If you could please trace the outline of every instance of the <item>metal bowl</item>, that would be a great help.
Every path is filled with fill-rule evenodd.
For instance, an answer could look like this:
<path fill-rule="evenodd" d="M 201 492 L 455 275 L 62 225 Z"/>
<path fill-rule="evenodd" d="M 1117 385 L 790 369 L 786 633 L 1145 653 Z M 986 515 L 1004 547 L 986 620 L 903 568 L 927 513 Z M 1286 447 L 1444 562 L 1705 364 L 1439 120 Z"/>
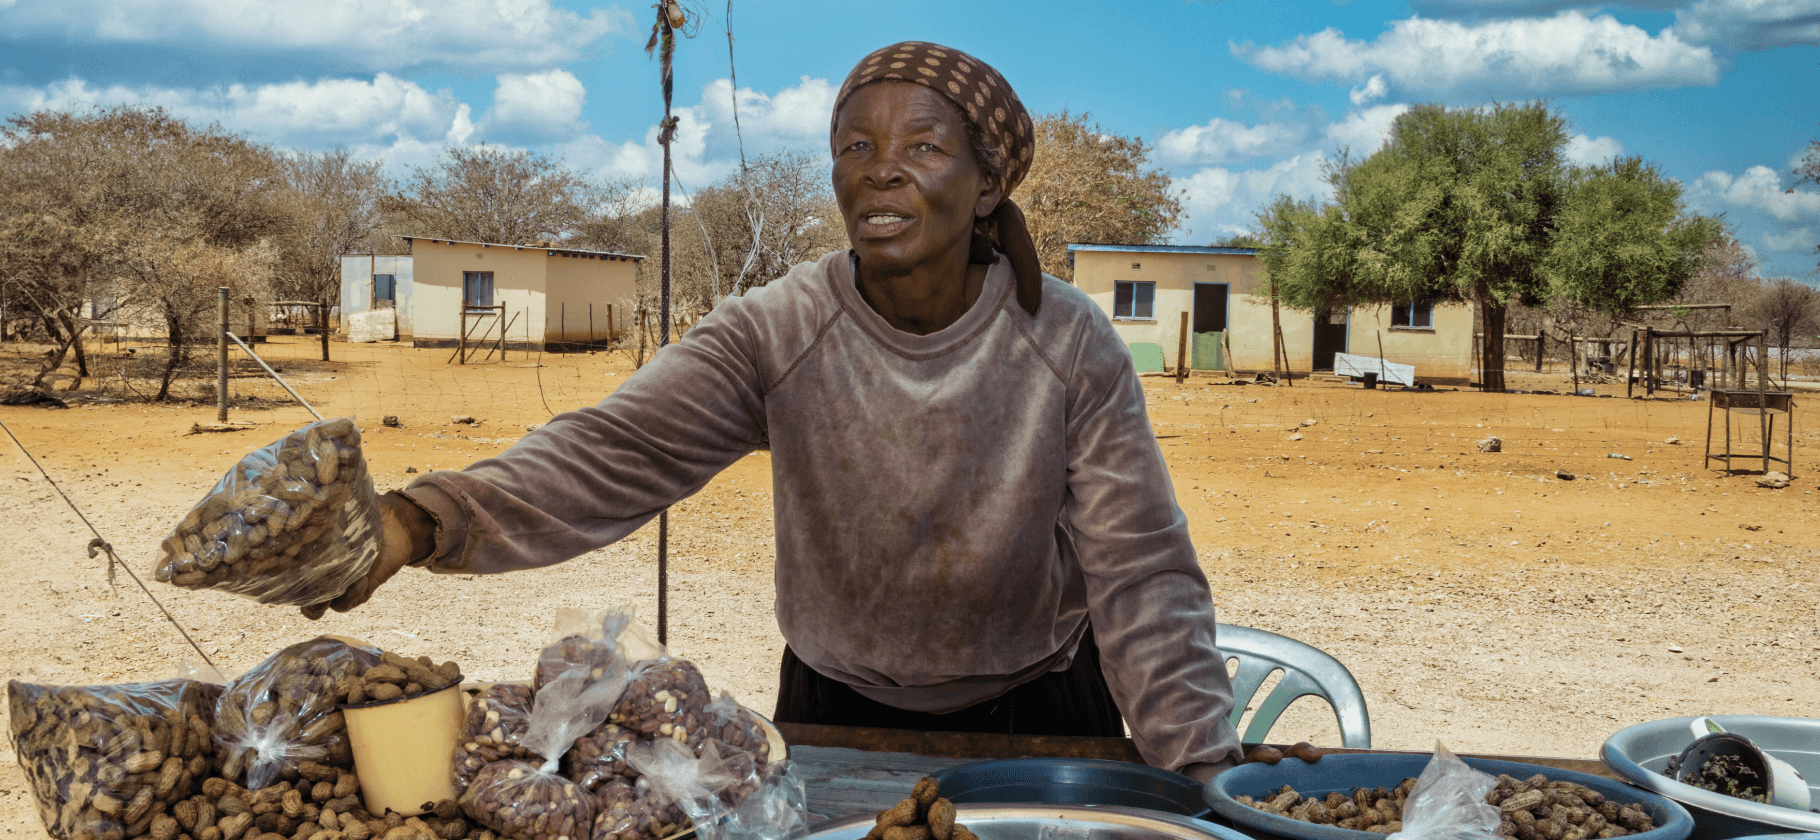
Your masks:
<path fill-rule="evenodd" d="M 1669 759 L 1680 754 L 1692 741 L 1689 727 L 1696 718 L 1691 716 L 1639 723 L 1614 733 L 1601 747 L 1601 760 L 1615 772 L 1635 784 L 1681 803 L 1692 812 L 1696 825 L 1694 840 L 1710 840 L 1782 832 L 1820 832 L 1820 814 L 1746 801 L 1678 782 L 1661 774 Z M 1790 764 L 1808 781 L 1814 802 L 1820 799 L 1820 720 L 1769 716 L 1714 716 L 1709 716 L 1728 731 L 1745 736 L 1765 752 Z"/>
<path fill-rule="evenodd" d="M 1141 809 L 1093 806 L 1066 805 L 956 804 L 956 820 L 984 840 L 1182 840 L 1252 840 L 1243 834 L 1225 827 L 1179 815 Z M 828 824 L 808 835 L 809 840 L 862 840 L 876 823 L 876 816 L 860 815 Z"/>
<path fill-rule="evenodd" d="M 1275 765 L 1257 763 L 1241 765 L 1215 776 L 1207 788 L 1207 802 L 1218 816 L 1230 820 L 1241 830 L 1256 837 L 1290 838 L 1294 840 L 1380 840 L 1384 835 L 1294 820 L 1237 803 L 1235 796 L 1263 797 L 1287 784 L 1305 797 L 1325 796 L 1329 792 L 1348 794 L 1355 788 L 1395 787 L 1406 778 L 1418 777 L 1432 758 L 1419 754 L 1330 754 L 1314 764 L 1287 760 Z M 1686 840 L 1695 824 L 1685 809 L 1669 799 L 1607 778 L 1563 769 L 1499 760 L 1462 758 L 1471 768 L 1494 775 L 1505 774 L 1521 779 L 1540 773 L 1552 780 L 1579 783 L 1621 804 L 1637 804 L 1657 823 L 1655 829 L 1630 836 L 1636 840 Z"/>
<path fill-rule="evenodd" d="M 952 767 L 936 775 L 943 796 L 955 803 L 1003 803 L 1112 806 L 1153 810 L 1193 817 L 1205 817 L 1209 812 L 1201 794 L 1201 785 L 1185 775 L 1129 762 L 1085 759 L 1027 758 L 978 762 Z"/>

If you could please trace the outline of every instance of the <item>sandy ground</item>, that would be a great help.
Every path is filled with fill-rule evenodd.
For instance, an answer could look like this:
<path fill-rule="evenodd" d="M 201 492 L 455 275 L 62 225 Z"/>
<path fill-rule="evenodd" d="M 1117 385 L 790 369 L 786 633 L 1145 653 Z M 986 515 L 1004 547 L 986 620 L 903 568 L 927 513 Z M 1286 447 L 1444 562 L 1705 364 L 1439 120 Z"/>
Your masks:
<path fill-rule="evenodd" d="M 1592 757 L 1609 733 L 1636 722 L 1697 712 L 1813 716 L 1820 689 L 1820 591 L 1820 509 L 1807 470 L 1820 436 L 1797 428 L 1794 486 L 1760 490 L 1751 476 L 1703 468 L 1706 403 L 1675 400 L 1596 399 L 1564 396 L 1390 391 L 1299 382 L 1293 387 L 1235 386 L 1201 379 L 1146 379 L 1152 417 L 1223 621 L 1281 632 L 1332 652 L 1354 672 L 1370 705 L 1374 747 L 1428 749 L 1438 738 L 1457 751 Z M 239 433 L 190 434 L 192 424 L 214 420 L 213 404 L 81 403 L 68 411 L 0 407 L 2 420 L 218 664 L 242 670 L 284 645 L 324 632 L 362 638 L 405 654 L 458 659 L 471 679 L 525 678 L 557 608 L 633 602 L 654 619 L 656 528 L 556 568 L 497 577 L 440 577 L 408 570 L 362 609 L 316 622 L 219 593 L 189 593 L 148 580 L 157 541 L 234 461 L 309 417 L 245 362 L 235 367 L 236 417 L 259 425 Z M 325 415 L 356 414 L 380 489 L 407 483 L 407 469 L 454 468 L 503 449 L 553 412 L 593 402 L 632 372 L 621 355 L 523 356 L 464 366 L 445 363 L 448 351 L 334 344 L 332 364 L 308 360 L 315 347 L 278 340 L 263 352 Z M 12 442 L 0 442 L 0 517 L 14 529 L 4 565 L 13 596 L 0 601 L 0 670 L 9 678 L 48 683 L 108 683 L 166 678 L 195 655 L 124 572 L 110 586 L 105 560 L 86 556 L 89 531 Z M 771 709 L 782 642 L 772 616 L 770 467 L 764 453 L 748 456 L 672 512 L 671 646 L 753 707 Z M 44 836 L 9 747 L 0 746 L 0 835 Z M 1337 724 L 1323 703 L 1303 699 L 1271 731 L 1270 740 L 1338 744 Z M 1515 377 L 1513 388 L 1567 390 L 1562 377 Z M 1503 452 L 1480 453 L 1473 443 L 1489 434 L 1503 438 Z M 453 413 L 480 417 L 480 426 L 451 425 Z M 380 427 L 384 414 L 399 415 L 403 428 Z"/>

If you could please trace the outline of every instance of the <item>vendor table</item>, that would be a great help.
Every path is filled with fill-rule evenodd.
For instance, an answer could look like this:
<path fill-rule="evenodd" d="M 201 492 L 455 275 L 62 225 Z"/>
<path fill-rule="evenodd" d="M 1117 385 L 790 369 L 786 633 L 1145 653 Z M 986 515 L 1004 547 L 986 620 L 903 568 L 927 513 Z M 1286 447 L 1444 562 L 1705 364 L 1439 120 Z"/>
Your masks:
<path fill-rule="evenodd" d="M 932 732 L 778 723 L 777 727 L 789 745 L 789 755 L 805 784 L 812 824 L 883 811 L 907 797 L 917 780 L 954 766 L 981 760 L 1026 757 L 1085 758 L 1142 762 L 1131 739 Z M 1469 757 L 1500 759 L 1582 772 L 1624 781 L 1596 759 L 1464 754 Z M 1427 754 L 1401 751 L 1330 748 L 1327 753 Z"/>

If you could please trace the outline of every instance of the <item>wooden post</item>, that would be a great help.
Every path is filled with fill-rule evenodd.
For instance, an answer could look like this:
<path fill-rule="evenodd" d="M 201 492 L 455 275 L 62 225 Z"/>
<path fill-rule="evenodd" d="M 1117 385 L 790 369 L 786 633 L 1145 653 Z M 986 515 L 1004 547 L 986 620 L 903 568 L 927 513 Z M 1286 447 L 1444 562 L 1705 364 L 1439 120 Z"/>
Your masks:
<path fill-rule="evenodd" d="M 1178 356 L 1176 370 L 1176 379 L 1178 386 L 1187 378 L 1187 371 L 1186 367 L 1187 361 L 1188 340 L 1190 325 L 1190 315 L 1189 311 L 1182 311 L 1181 316 L 1181 330 L 1178 345 Z"/>
<path fill-rule="evenodd" d="M 1627 369 L 1626 392 L 1627 398 L 1631 397 L 1634 383 L 1637 364 L 1636 360 L 1638 340 L 1637 330 L 1633 329 L 1629 344 Z"/>
<path fill-rule="evenodd" d="M 1541 373 L 1543 369 L 1543 356 L 1545 349 L 1545 330 L 1539 326 L 1536 338 L 1536 360 L 1534 369 L 1536 373 Z"/>
<path fill-rule="evenodd" d="M 218 287 L 219 300 L 218 371 L 218 422 L 226 422 L 228 418 L 228 346 L 230 329 L 229 320 L 229 287 Z"/>
<path fill-rule="evenodd" d="M 459 364 L 465 365 L 465 355 L 467 331 L 467 308 L 464 300 L 459 306 L 458 327 L 458 354 Z"/>
<path fill-rule="evenodd" d="M 1272 277 L 1271 284 L 1271 307 L 1273 334 L 1273 371 L 1277 380 L 1282 382 L 1284 369 L 1282 362 L 1284 351 L 1282 336 L 1280 326 L 1279 303 L 1276 281 Z"/>
<path fill-rule="evenodd" d="M 1652 397 L 1655 385 L 1654 378 L 1654 372 L 1656 361 L 1655 356 L 1654 329 L 1645 327 L 1643 338 L 1643 358 L 1641 368 L 1646 399 Z"/>
<path fill-rule="evenodd" d="M 1569 335 L 1570 367 L 1572 369 L 1573 383 L 1573 392 L 1577 395 L 1579 391 L 1578 382 L 1577 347 L 1578 342 L 1576 337 Z"/>
<path fill-rule="evenodd" d="M 593 302 L 589 302 L 588 313 L 589 311 L 589 340 L 588 344 L 590 352 L 594 349 L 595 339 L 593 312 Z"/>
<path fill-rule="evenodd" d="M 329 350 L 328 319 L 329 305 L 326 301 L 320 304 L 318 323 L 321 333 L 320 343 L 321 349 L 321 361 L 330 361 Z"/>
<path fill-rule="evenodd" d="M 1767 328 L 1760 333 L 1758 341 L 1759 356 L 1758 373 L 1758 410 L 1763 459 L 1762 470 L 1766 475 L 1769 471 L 1770 459 L 1770 434 L 1768 405 L 1766 396 L 1768 367 L 1767 354 Z M 1789 454 L 1792 465 L 1792 448 Z M 1792 424 L 1792 415 L 1789 422 Z"/>
<path fill-rule="evenodd" d="M 615 323 L 614 304 L 607 304 L 608 345 L 610 346 L 615 339 Z"/>

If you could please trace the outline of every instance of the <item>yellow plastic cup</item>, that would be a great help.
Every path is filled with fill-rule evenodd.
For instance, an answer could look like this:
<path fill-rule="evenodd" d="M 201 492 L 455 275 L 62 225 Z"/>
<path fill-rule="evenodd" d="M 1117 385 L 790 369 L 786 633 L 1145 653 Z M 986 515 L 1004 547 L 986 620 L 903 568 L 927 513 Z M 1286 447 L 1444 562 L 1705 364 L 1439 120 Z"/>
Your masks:
<path fill-rule="evenodd" d="M 379 816 L 389 809 L 407 817 L 423 813 L 437 801 L 456 798 L 452 780 L 452 759 L 464 715 L 464 693 L 457 684 L 436 692 L 415 697 L 343 707 L 348 735 L 367 811 Z"/>

